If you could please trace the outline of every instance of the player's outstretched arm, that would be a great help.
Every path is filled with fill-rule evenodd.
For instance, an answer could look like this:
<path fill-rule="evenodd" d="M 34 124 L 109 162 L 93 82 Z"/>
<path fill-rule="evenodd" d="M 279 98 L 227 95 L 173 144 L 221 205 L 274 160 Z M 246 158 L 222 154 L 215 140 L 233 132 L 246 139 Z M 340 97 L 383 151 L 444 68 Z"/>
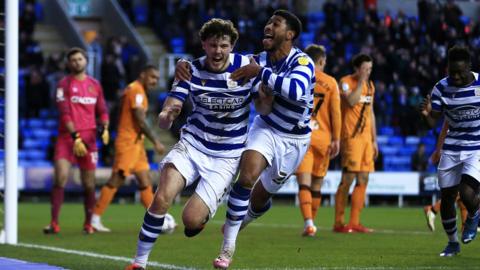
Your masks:
<path fill-rule="evenodd" d="M 180 113 L 182 108 L 183 102 L 176 98 L 170 97 L 168 97 L 165 102 L 163 108 L 158 117 L 158 124 L 160 128 L 165 129 L 169 129 L 171 126 L 173 122 L 178 116 Z"/>
<path fill-rule="evenodd" d="M 440 159 L 440 153 L 442 148 L 449 128 L 448 123 L 446 120 L 444 120 L 440 134 L 438 136 L 435 150 L 434 151 L 431 155 L 430 158 L 430 162 L 431 160 L 432 164 L 438 164 L 438 163 Z"/>
<path fill-rule="evenodd" d="M 420 104 L 420 105 L 419 109 L 422 115 L 425 119 L 429 127 L 431 128 L 435 127 L 437 121 L 441 116 L 441 112 L 433 110 L 432 109 L 432 105 L 431 96 L 427 95 Z"/>
<path fill-rule="evenodd" d="M 155 151 L 160 154 L 161 154 L 165 151 L 165 147 L 164 146 L 160 141 L 154 134 L 152 130 L 148 125 L 146 121 L 146 111 L 142 108 L 137 107 L 139 108 L 134 108 L 133 113 L 135 121 L 140 128 L 141 132 L 153 143 Z"/>

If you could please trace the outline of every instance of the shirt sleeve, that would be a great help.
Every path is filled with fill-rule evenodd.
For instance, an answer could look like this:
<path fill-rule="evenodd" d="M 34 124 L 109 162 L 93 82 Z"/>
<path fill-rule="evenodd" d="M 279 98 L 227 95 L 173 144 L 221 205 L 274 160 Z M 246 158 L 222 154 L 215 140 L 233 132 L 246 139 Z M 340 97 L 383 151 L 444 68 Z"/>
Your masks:
<path fill-rule="evenodd" d="M 332 91 L 330 104 L 331 106 L 330 111 L 331 109 L 332 125 L 332 136 L 333 140 L 338 140 L 340 139 L 341 127 L 341 114 L 340 95 L 338 86 L 335 80 L 332 80 L 333 85 L 334 87 Z"/>
<path fill-rule="evenodd" d="M 309 57 L 299 56 L 294 61 L 292 71 L 287 76 L 283 76 L 273 73 L 272 69 L 267 67 L 263 67 L 258 75 L 260 79 L 264 84 L 269 86 L 274 92 L 284 97 L 294 101 L 300 101 L 308 89 L 308 86 L 312 84 L 314 79 L 314 66 L 312 61 Z"/>
<path fill-rule="evenodd" d="M 69 79 L 67 78 L 68 79 L 64 79 L 59 82 L 56 91 L 56 102 L 59 113 L 60 120 L 61 124 L 65 125 L 66 123 L 74 121 L 72 119 L 72 117 L 70 100 L 69 95 L 70 97 L 69 88 L 69 82 L 68 84 Z"/>
<path fill-rule="evenodd" d="M 439 84 L 438 84 L 434 86 L 431 93 L 431 102 L 432 110 L 434 111 L 441 112 L 442 110 L 441 92 L 440 91 L 438 87 Z"/>
<path fill-rule="evenodd" d="M 99 116 L 102 123 L 103 124 L 108 122 L 109 120 L 108 110 L 106 104 L 104 96 L 102 87 L 98 84 L 97 83 L 97 87 L 99 95 L 98 98 L 95 109 L 97 115 Z"/>

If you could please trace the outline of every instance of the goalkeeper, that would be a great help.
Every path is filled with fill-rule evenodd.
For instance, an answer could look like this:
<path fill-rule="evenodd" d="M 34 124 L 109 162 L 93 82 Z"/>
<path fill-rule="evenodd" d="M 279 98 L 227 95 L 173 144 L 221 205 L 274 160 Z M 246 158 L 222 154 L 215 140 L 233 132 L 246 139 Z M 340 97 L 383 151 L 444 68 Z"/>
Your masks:
<path fill-rule="evenodd" d="M 83 227 L 83 233 L 90 234 L 95 231 L 91 225 L 91 219 L 95 202 L 95 170 L 98 157 L 96 142 L 97 126 L 97 116 L 100 120 L 100 136 L 104 144 L 108 144 L 109 138 L 108 128 L 109 122 L 108 111 L 106 106 L 102 89 L 99 82 L 86 74 L 87 54 L 82 48 L 71 48 L 67 54 L 67 62 L 70 73 L 60 81 L 56 91 L 56 102 L 59 112 L 59 132 L 57 142 L 55 146 L 54 165 L 54 182 L 51 192 L 51 222 L 42 230 L 46 234 L 55 234 L 60 232 L 59 221 L 60 209 L 64 199 L 64 188 L 67 181 L 72 164 L 77 164 L 80 169 L 81 182 L 84 189 L 84 199 L 85 219 Z"/>

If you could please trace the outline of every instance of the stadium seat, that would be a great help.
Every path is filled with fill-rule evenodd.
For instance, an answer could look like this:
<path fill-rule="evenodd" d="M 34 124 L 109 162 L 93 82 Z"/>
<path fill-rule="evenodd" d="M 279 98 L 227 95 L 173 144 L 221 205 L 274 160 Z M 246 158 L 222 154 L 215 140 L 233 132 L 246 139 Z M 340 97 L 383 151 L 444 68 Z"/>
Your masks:
<path fill-rule="evenodd" d="M 380 145 L 384 145 L 388 143 L 388 136 L 382 135 L 378 135 L 377 138 L 377 144 Z"/>
<path fill-rule="evenodd" d="M 138 25 L 146 25 L 148 22 L 148 18 L 147 7 L 143 5 L 139 5 L 135 7 L 134 8 L 134 16 L 135 24 Z"/>
<path fill-rule="evenodd" d="M 379 147 L 381 152 L 386 156 L 388 155 L 393 156 L 395 156 L 397 154 L 398 150 L 398 148 L 394 146 L 392 146 L 384 145 Z"/>
<path fill-rule="evenodd" d="M 407 136 L 405 139 L 405 144 L 410 145 L 418 145 L 420 141 L 420 138 L 416 136 Z"/>
<path fill-rule="evenodd" d="M 177 38 L 172 38 L 170 42 L 171 50 L 172 48 L 173 53 L 185 53 L 185 41 L 183 37 L 175 37 Z"/>
<path fill-rule="evenodd" d="M 390 136 L 394 135 L 394 129 L 391 127 L 387 126 L 383 126 L 379 128 L 379 135 L 385 135 Z"/>
<path fill-rule="evenodd" d="M 403 137 L 399 136 L 390 136 L 388 140 L 388 143 L 391 145 L 403 145 L 404 141 Z"/>
<path fill-rule="evenodd" d="M 26 152 L 26 156 L 28 160 L 34 161 L 45 160 L 47 156 L 47 155 L 46 151 L 42 150 L 30 150 Z"/>
<path fill-rule="evenodd" d="M 45 142 L 42 140 L 38 140 L 31 137 L 25 137 L 24 141 L 23 142 L 23 149 L 28 150 L 37 149 L 41 149 L 43 145 Z"/>
<path fill-rule="evenodd" d="M 34 138 L 42 140 L 49 140 L 51 135 L 52 135 L 52 130 L 50 129 L 42 128 L 32 129 L 32 134 Z"/>

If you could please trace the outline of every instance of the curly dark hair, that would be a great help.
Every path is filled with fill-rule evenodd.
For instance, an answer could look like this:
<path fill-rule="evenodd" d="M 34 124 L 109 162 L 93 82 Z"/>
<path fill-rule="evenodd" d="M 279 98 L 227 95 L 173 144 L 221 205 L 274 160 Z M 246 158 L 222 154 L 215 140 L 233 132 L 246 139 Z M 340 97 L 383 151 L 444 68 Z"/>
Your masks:
<path fill-rule="evenodd" d="M 205 41 L 209 38 L 214 37 L 219 38 L 225 36 L 225 35 L 230 36 L 230 40 L 232 45 L 236 43 L 239 35 L 237 30 L 233 24 L 230 20 L 226 20 L 214 18 L 204 24 L 200 30 L 199 34 L 201 41 Z"/>

